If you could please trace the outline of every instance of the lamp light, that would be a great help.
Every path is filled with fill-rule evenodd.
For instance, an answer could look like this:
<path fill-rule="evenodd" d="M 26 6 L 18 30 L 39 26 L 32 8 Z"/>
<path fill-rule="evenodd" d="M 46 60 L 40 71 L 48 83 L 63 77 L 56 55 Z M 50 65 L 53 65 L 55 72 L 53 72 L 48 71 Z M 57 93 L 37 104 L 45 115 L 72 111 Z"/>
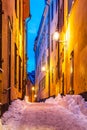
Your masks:
<path fill-rule="evenodd" d="M 53 35 L 53 40 L 58 41 L 59 37 L 59 33 L 57 29 Z"/>
<path fill-rule="evenodd" d="M 32 87 L 32 91 L 36 90 L 34 89 L 36 88 Z"/>
<path fill-rule="evenodd" d="M 46 67 L 44 66 L 42 66 L 41 71 L 44 72 L 46 71 Z"/>
<path fill-rule="evenodd" d="M 5 72 L 4 71 L 1 67 L 0 70 L 1 72 Z"/>
<path fill-rule="evenodd" d="M 38 96 L 35 94 L 34 97 L 35 98 Z"/>
<path fill-rule="evenodd" d="M 68 41 L 66 40 L 60 40 L 60 35 L 58 31 L 59 30 L 56 30 L 53 35 L 53 40 L 59 42 L 60 43 L 64 43 Z"/>

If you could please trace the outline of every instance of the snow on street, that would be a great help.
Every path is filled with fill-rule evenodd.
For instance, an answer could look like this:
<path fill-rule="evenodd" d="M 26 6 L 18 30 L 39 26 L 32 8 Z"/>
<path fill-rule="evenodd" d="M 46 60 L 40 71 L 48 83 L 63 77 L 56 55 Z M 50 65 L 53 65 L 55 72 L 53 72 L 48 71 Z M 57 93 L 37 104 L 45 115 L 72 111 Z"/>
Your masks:
<path fill-rule="evenodd" d="M 87 104 L 81 96 L 77 95 L 78 96 L 73 96 L 67 95 L 62 98 L 59 94 L 55 99 L 51 98 L 45 101 L 47 102 L 43 103 L 32 103 L 24 101 L 19 100 L 19 99 L 14 101 L 10 106 L 8 111 L 4 113 L 4 114 L 1 119 L 2 124 L 0 130 L 87 130 Z"/>

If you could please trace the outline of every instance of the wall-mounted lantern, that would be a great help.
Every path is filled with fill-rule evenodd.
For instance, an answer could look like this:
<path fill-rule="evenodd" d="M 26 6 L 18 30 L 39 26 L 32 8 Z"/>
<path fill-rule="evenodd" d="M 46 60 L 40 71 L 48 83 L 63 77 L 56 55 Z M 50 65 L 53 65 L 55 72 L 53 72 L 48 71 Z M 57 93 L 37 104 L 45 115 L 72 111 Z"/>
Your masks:
<path fill-rule="evenodd" d="M 53 35 L 53 40 L 58 41 L 59 39 L 59 34 L 58 30 L 56 30 Z"/>
<path fill-rule="evenodd" d="M 66 40 L 60 40 L 60 35 L 58 31 L 59 30 L 56 30 L 53 35 L 53 40 L 59 42 L 60 43 L 64 43 L 68 41 Z"/>

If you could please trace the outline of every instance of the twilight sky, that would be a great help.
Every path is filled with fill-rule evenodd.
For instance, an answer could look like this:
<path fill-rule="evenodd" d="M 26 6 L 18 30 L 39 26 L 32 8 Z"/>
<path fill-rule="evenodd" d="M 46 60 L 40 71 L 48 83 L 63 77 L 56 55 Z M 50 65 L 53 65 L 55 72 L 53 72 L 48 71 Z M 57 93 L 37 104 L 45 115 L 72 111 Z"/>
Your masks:
<path fill-rule="evenodd" d="M 28 23 L 28 34 L 27 39 L 28 43 L 27 50 L 28 59 L 27 64 L 27 72 L 30 72 L 35 69 L 35 64 L 34 59 L 35 61 L 34 56 L 34 51 L 33 50 L 35 37 L 36 37 L 40 22 L 44 7 L 44 1 L 46 0 L 30 0 L 30 9 L 31 19 Z"/>

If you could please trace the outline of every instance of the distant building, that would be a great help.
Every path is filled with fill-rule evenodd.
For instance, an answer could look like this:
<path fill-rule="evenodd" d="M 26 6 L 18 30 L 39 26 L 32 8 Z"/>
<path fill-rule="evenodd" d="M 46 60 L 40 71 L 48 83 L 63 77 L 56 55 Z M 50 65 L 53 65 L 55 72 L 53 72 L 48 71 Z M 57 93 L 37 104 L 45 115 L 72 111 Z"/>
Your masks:
<path fill-rule="evenodd" d="M 35 84 L 35 71 L 31 71 L 33 72 L 29 72 L 27 75 L 27 79 L 29 79 L 34 86 Z"/>
<path fill-rule="evenodd" d="M 33 72 L 29 72 L 27 75 L 27 79 L 26 92 L 26 96 L 28 97 L 28 101 L 32 102 L 36 101 L 35 92 L 35 71 L 31 71 Z"/>
<path fill-rule="evenodd" d="M 26 60 L 25 56 L 26 52 L 25 47 L 26 49 L 26 45 L 25 34 L 26 36 L 25 27 L 25 18 L 29 17 L 30 12 L 29 11 L 29 1 L 27 0 L 20 0 L 8 1 L 4 1 L 0 0 L 0 116 L 8 107 L 8 106 L 12 100 L 19 98 L 23 99 L 22 98 L 24 97 L 24 93 L 26 74 L 26 67 L 25 62 L 26 64 Z"/>
<path fill-rule="evenodd" d="M 86 61 L 87 53 L 87 42 L 86 37 L 87 33 L 87 29 L 86 22 L 87 24 L 87 19 L 86 15 L 87 9 L 86 4 L 87 6 L 87 1 L 83 0 L 83 2 L 80 0 L 45 0 L 46 3 L 42 17 L 41 22 L 36 39 L 35 40 L 34 48 L 35 52 L 36 67 L 35 74 L 36 78 L 35 79 L 35 88 L 37 95 L 37 100 L 39 101 L 48 97 L 57 95 L 59 93 L 64 95 L 65 94 L 84 94 L 84 95 L 87 100 L 87 59 Z M 55 31 L 59 32 L 59 39 L 55 40 L 53 37 Z M 41 70 L 42 68 L 43 72 Z"/>
<path fill-rule="evenodd" d="M 35 88 L 37 95 L 37 99 L 38 101 L 51 96 L 55 96 L 56 94 L 56 86 L 57 74 L 55 70 L 56 68 L 57 70 L 57 53 L 58 45 L 53 40 L 53 34 L 57 26 L 58 20 L 58 1 L 56 0 L 52 0 L 50 1 L 46 1 L 46 3 L 42 17 L 38 32 L 37 36 L 35 40 L 34 48 L 35 54 L 35 61 L 36 66 L 35 75 Z"/>

